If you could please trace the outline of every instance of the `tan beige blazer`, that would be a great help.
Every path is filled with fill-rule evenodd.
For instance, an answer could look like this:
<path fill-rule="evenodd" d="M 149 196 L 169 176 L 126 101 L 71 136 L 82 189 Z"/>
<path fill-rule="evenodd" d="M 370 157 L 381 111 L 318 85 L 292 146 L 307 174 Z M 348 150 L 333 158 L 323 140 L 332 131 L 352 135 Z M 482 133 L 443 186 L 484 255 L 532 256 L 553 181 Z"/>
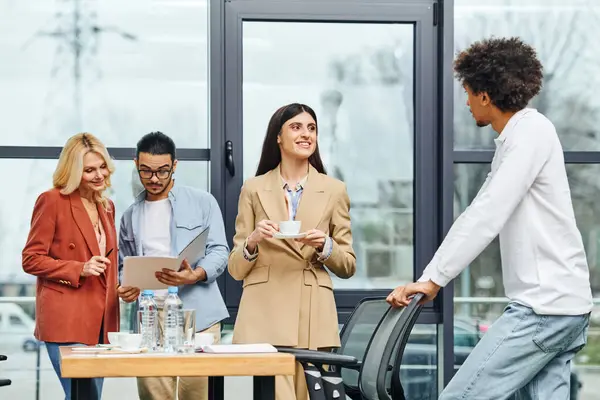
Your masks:
<path fill-rule="evenodd" d="M 258 257 L 250 262 L 244 257 L 243 248 L 245 241 L 260 220 L 268 219 L 277 222 L 288 219 L 280 171 L 278 167 L 264 175 L 247 180 L 241 190 L 233 249 L 230 254 L 228 268 L 232 278 L 243 281 L 243 292 L 235 325 L 233 341 L 237 343 L 269 343 L 276 345 L 315 349 L 326 347 L 339 347 L 338 320 L 329 270 L 341 278 L 350 278 L 355 273 L 356 263 L 352 242 L 348 195 L 344 183 L 310 168 L 295 220 L 302 221 L 301 231 L 317 228 L 333 238 L 333 250 L 331 256 L 322 265 L 314 248 L 289 239 L 265 239 L 258 246 Z"/>

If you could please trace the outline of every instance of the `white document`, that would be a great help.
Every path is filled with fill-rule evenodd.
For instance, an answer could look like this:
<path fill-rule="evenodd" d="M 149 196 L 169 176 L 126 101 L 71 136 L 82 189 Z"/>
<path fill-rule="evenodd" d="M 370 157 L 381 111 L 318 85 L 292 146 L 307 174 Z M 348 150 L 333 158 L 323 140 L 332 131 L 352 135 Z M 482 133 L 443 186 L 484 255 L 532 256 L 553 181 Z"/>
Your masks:
<path fill-rule="evenodd" d="M 168 285 L 162 284 L 156 277 L 154 273 L 166 268 L 178 270 L 180 266 L 178 262 L 178 258 L 172 257 L 165 257 L 129 256 L 124 258 L 123 271 L 123 279 L 121 285 L 136 287 L 142 290 L 152 290 L 167 289 Z"/>
<path fill-rule="evenodd" d="M 205 255 L 206 243 L 209 231 L 208 226 L 182 250 L 179 255 L 178 260 L 178 266 L 174 270 L 179 270 L 179 266 L 186 258 L 191 265 L 194 262 Z"/>
<path fill-rule="evenodd" d="M 260 343 L 262 344 L 214 344 L 210 345 L 202 346 L 202 351 L 206 353 L 277 353 L 277 349 L 270 344 Z"/>
<path fill-rule="evenodd" d="M 164 268 L 166 268 L 178 271 L 184 259 L 187 259 L 191 264 L 204 256 L 209 229 L 207 227 L 182 250 L 178 257 L 137 256 L 128 256 L 124 258 L 123 267 L 123 279 L 121 285 L 136 287 L 142 290 L 156 290 L 169 288 L 168 286 L 160 282 L 155 276 L 155 272 L 161 271 Z"/>

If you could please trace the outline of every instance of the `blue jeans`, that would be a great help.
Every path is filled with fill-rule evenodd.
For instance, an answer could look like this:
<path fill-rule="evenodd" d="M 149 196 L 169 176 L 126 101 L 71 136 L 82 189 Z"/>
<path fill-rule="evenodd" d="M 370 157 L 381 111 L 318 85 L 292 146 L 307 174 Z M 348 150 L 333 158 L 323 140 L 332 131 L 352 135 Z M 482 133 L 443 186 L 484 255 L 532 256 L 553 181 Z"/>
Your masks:
<path fill-rule="evenodd" d="M 499 400 L 520 398 L 541 400 L 570 399 L 570 389 L 571 359 L 586 345 L 589 315 L 569 316 L 538 315 L 531 308 L 515 303 L 510 303 L 505 309 L 503 315 L 492 325 L 439 397 L 444 400 Z"/>
<path fill-rule="evenodd" d="M 60 370 L 60 361 L 59 346 L 83 346 L 83 344 L 77 343 L 61 343 L 45 342 L 48 354 L 54 369 L 59 379 L 65 393 L 65 400 L 71 400 L 71 378 L 62 378 Z M 102 388 L 103 384 L 103 378 L 92 378 L 93 387 L 95 387 L 97 392 L 97 398 L 101 399 Z"/>

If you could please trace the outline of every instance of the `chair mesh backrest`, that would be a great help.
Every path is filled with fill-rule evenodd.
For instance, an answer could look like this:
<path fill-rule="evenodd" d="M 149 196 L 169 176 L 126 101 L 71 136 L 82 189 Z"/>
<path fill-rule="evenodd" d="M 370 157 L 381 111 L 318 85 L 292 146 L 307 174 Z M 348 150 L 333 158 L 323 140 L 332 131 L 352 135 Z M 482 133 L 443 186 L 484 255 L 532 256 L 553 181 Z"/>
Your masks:
<path fill-rule="evenodd" d="M 407 308 L 403 316 L 404 323 L 402 325 L 399 336 L 394 348 L 393 354 L 391 359 L 393 363 L 393 370 L 391 376 L 391 396 L 387 396 L 392 399 L 405 400 L 406 396 L 401 381 L 402 363 L 404 351 L 409 340 L 412 329 L 414 326 L 422 309 L 422 304 L 419 303 L 424 296 L 421 294 L 417 294 Z M 431 388 L 430 394 L 435 393 L 436 388 Z M 423 365 L 431 365 L 431 362 L 427 362 Z M 428 385 L 432 387 L 436 385 Z"/>
<path fill-rule="evenodd" d="M 372 338 L 371 342 L 365 355 L 359 378 L 361 391 L 366 399 L 378 399 L 377 384 L 377 380 L 380 364 L 386 360 L 382 360 L 386 346 L 398 321 L 406 308 L 391 308 L 386 314 Z M 391 382 L 386 381 L 386 387 L 390 388 Z M 395 360 L 395 354 L 391 353 L 391 360 Z"/>
<path fill-rule="evenodd" d="M 355 309 L 349 320 L 347 321 L 341 334 L 341 346 L 336 353 L 352 356 L 361 361 L 363 361 L 368 344 L 377 326 L 389 308 L 385 298 L 364 299 Z M 341 372 L 345 386 L 358 388 L 359 371 L 344 368 Z"/>

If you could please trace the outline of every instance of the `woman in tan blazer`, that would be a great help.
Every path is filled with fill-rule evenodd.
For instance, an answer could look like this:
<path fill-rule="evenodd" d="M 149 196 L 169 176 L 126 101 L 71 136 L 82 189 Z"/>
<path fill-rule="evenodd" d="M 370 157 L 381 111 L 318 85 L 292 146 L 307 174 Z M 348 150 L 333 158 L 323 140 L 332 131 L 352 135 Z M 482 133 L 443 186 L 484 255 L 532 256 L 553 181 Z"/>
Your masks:
<path fill-rule="evenodd" d="M 256 176 L 246 181 L 241 190 L 233 249 L 229 258 L 229 272 L 234 279 L 243 281 L 243 291 L 232 340 L 236 343 L 269 343 L 273 345 L 312 349 L 339 347 L 340 343 L 336 308 L 329 271 L 341 278 L 350 278 L 355 272 L 356 264 L 353 250 L 349 211 L 349 200 L 344 183 L 326 175 L 317 146 L 317 117 L 309 106 L 294 103 L 280 108 L 272 117 L 269 123 Z M 277 400 L 306 400 L 308 395 L 302 367 L 298 363 L 294 379 L 281 377 L 276 378 Z M 301 232 L 307 232 L 306 237 L 294 239 L 278 239 L 274 237 L 279 231 L 279 221 L 294 220 L 301 222 Z"/>
<path fill-rule="evenodd" d="M 69 345 L 107 343 L 107 332 L 119 330 L 119 307 L 118 296 L 129 302 L 136 297 L 127 297 L 127 293 L 117 293 L 117 238 L 114 219 L 115 213 L 113 202 L 104 196 L 104 192 L 110 185 L 110 178 L 114 168 L 105 146 L 90 133 L 75 135 L 68 140 L 61 153 L 53 178 L 54 188 L 39 195 L 34 207 L 29 235 L 22 253 L 22 263 L 24 271 L 37 277 L 35 338 L 45 343 L 52 364 L 64 390 L 66 399 L 70 398 L 71 380 L 60 376 L 59 345 Z M 94 378 L 94 385 L 99 399 L 102 389 L 102 378 Z"/>

